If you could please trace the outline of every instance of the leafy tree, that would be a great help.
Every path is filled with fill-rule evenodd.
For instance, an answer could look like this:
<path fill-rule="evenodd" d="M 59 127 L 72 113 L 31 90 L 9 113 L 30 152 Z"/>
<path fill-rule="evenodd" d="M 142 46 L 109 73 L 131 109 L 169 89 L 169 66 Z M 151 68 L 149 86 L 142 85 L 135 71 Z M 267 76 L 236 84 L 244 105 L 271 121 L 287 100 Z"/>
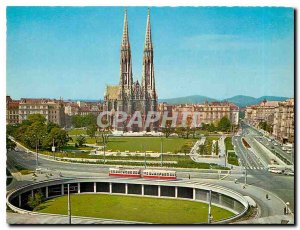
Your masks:
<path fill-rule="evenodd" d="M 42 203 L 42 194 L 39 190 L 38 192 L 33 195 L 34 196 L 30 195 L 28 197 L 28 201 L 27 203 L 29 207 L 33 209 L 35 208 Z"/>
<path fill-rule="evenodd" d="M 176 134 L 180 137 L 183 138 L 185 134 L 185 128 L 183 127 L 179 127 L 175 129 Z"/>
<path fill-rule="evenodd" d="M 6 125 L 6 134 L 11 136 L 15 136 L 17 129 L 22 125 L 20 124 L 15 124 L 13 125 L 10 124 Z"/>
<path fill-rule="evenodd" d="M 216 131 L 216 128 L 214 124 L 212 123 L 211 122 L 208 126 L 208 129 L 206 129 L 210 132 L 212 132 Z"/>
<path fill-rule="evenodd" d="M 86 130 L 87 134 L 88 135 L 92 138 L 95 137 L 97 129 L 97 125 L 96 124 L 92 124 L 87 127 L 87 132 Z"/>
<path fill-rule="evenodd" d="M 223 116 L 225 117 L 222 117 L 218 124 L 218 129 L 221 131 L 225 132 L 229 132 L 231 128 L 231 123 L 227 116 Z"/>
<path fill-rule="evenodd" d="M 174 134 L 175 129 L 176 128 L 172 127 L 172 121 L 168 120 L 166 122 L 166 126 L 162 128 L 162 132 L 164 133 L 166 138 L 168 138 L 173 132 Z"/>
<path fill-rule="evenodd" d="M 45 124 L 38 122 L 36 122 L 34 123 L 26 129 L 26 131 L 24 134 L 24 140 L 26 144 L 32 148 L 36 147 L 36 143 L 39 146 L 43 141 L 43 140 L 47 135 L 47 129 Z"/>
<path fill-rule="evenodd" d="M 89 114 L 84 116 L 78 115 L 76 115 L 72 116 L 71 120 L 71 124 L 76 128 L 87 127 L 90 125 L 96 125 L 97 121 L 97 117 L 96 116 L 92 114 Z"/>
<path fill-rule="evenodd" d="M 270 133 L 271 133 L 273 129 L 272 127 L 273 126 L 269 124 L 265 121 L 259 123 L 259 128 L 260 128 Z"/>
<path fill-rule="evenodd" d="M 43 115 L 39 114 L 30 114 L 28 117 L 28 121 L 32 123 L 36 123 L 36 122 L 44 124 L 46 123 L 46 119 Z"/>
<path fill-rule="evenodd" d="M 97 118 L 96 116 L 92 114 L 89 114 L 83 117 L 84 119 L 84 127 L 88 127 L 90 125 L 96 125 L 97 123 Z"/>
<path fill-rule="evenodd" d="M 215 152 L 217 156 L 219 152 L 219 147 L 218 142 L 217 140 L 215 143 Z"/>
<path fill-rule="evenodd" d="M 14 143 L 9 137 L 8 139 L 8 135 L 6 135 L 6 147 L 7 151 L 11 151 L 15 149 L 16 147 L 15 141 Z"/>
<path fill-rule="evenodd" d="M 47 133 L 50 133 L 53 128 L 60 128 L 59 125 L 52 122 L 49 122 L 47 125 Z"/>
<path fill-rule="evenodd" d="M 54 127 L 56 128 L 52 128 L 51 131 L 46 137 L 43 141 L 43 147 L 49 149 L 53 146 L 53 142 L 54 140 L 54 145 L 57 149 L 61 149 L 62 148 L 67 144 L 70 139 L 68 135 L 67 131 L 60 129 L 62 128 Z"/>
<path fill-rule="evenodd" d="M 82 146 L 86 143 L 86 138 L 82 135 L 80 135 L 76 138 L 76 142 L 80 148 Z"/>

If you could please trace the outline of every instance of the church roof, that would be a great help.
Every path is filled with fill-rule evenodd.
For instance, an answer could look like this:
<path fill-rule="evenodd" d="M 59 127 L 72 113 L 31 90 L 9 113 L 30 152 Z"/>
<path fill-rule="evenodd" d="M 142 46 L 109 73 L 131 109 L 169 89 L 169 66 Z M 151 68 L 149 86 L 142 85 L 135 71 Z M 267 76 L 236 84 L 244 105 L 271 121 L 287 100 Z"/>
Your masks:
<path fill-rule="evenodd" d="M 107 100 L 117 100 L 118 98 L 119 87 L 118 85 L 116 86 L 112 85 L 108 85 L 106 88 L 106 92 Z"/>

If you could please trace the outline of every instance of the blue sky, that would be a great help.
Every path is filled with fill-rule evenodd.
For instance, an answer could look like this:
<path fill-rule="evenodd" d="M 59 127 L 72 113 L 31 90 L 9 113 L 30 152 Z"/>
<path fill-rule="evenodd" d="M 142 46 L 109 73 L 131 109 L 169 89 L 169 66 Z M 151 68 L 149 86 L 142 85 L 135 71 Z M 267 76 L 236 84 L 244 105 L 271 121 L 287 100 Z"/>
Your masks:
<path fill-rule="evenodd" d="M 293 97 L 294 85 L 294 21 L 292 8 L 283 8 L 199 7 L 151 7 L 151 19 L 156 85 L 159 98 L 168 98 L 192 95 L 201 95 L 221 99 L 241 94 L 257 97 L 265 95 Z M 43 97 L 71 99 L 103 99 L 105 84 L 119 84 L 119 60 L 124 11 L 124 7 L 7 7 L 7 94 L 14 98 L 29 97 Z M 132 51 L 133 71 L 134 79 L 141 80 L 143 47 L 146 25 L 147 7 L 128 7 L 129 35 Z"/>

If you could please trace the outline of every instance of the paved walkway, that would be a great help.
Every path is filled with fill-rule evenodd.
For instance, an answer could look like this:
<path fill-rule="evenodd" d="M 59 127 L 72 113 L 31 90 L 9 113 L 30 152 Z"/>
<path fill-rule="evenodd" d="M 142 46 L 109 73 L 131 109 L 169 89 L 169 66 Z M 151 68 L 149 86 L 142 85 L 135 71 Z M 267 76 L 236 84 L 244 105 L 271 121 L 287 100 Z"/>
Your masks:
<path fill-rule="evenodd" d="M 10 224 L 69 224 L 69 221 L 68 216 L 64 215 L 46 215 L 40 214 L 42 215 L 19 214 L 15 213 L 7 212 L 7 223 Z M 146 224 L 148 223 L 144 223 L 131 221 L 116 220 L 99 218 L 79 217 L 76 217 L 72 216 L 71 224 L 76 224 Z"/>
<path fill-rule="evenodd" d="M 266 217 L 250 220 L 248 220 L 237 222 L 237 224 L 271 224 L 269 223 L 276 224 L 294 224 L 294 216 L 290 214 L 291 215 L 278 215 Z"/>

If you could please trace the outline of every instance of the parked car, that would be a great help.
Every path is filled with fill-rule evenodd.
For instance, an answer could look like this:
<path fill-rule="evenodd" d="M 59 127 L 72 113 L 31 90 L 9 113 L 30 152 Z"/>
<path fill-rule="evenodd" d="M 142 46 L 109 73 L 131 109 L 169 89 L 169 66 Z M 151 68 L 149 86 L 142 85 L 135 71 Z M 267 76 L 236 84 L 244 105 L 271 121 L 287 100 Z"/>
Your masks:
<path fill-rule="evenodd" d="M 288 169 L 284 171 L 284 174 L 287 175 L 294 176 L 294 172 L 292 170 Z"/>
<path fill-rule="evenodd" d="M 274 167 L 273 169 L 272 167 L 267 170 L 272 173 L 279 174 L 283 173 L 283 170 L 281 170 L 277 168 Z"/>

